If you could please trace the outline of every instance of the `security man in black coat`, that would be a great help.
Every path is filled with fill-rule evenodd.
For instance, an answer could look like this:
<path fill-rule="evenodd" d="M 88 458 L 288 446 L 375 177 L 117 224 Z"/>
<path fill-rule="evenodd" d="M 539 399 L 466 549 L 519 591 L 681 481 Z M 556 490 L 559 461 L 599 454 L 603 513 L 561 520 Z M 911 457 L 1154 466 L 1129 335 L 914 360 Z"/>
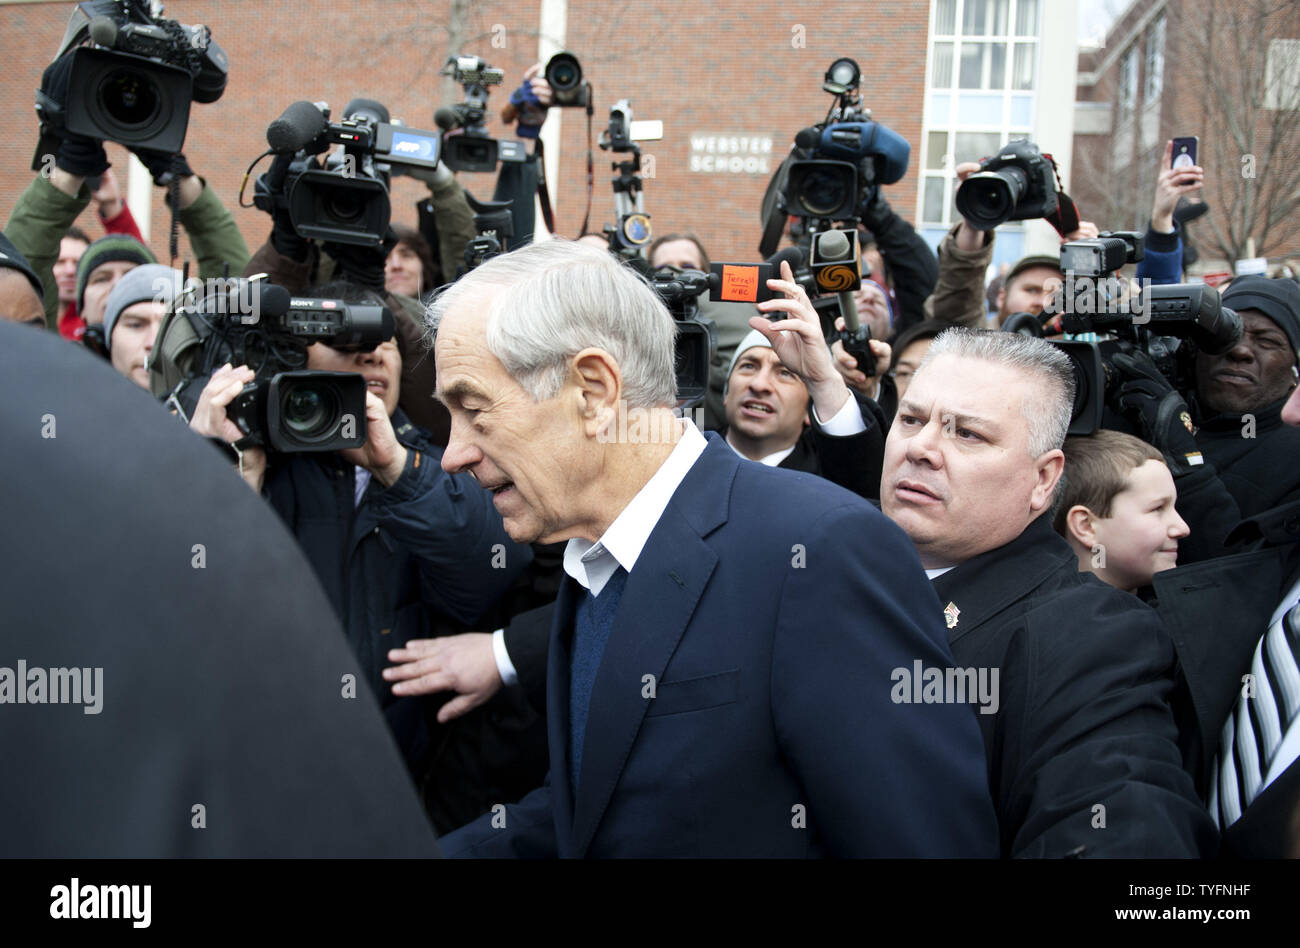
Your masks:
<path fill-rule="evenodd" d="M 1062 445 L 1073 405 L 1073 374 L 1065 355 L 1041 340 L 1009 333 L 951 329 L 938 336 L 904 396 L 886 443 L 881 499 L 883 511 L 909 534 L 944 606 L 954 660 L 967 678 L 934 695 L 934 700 L 971 701 L 975 685 L 1004 855 L 1046 857 L 1195 857 L 1215 850 L 1215 831 L 1182 766 L 1175 723 L 1167 701 L 1175 658 L 1172 644 L 1153 611 L 1136 598 L 1080 573 L 1072 549 L 1052 531 L 1050 510 L 1063 466 Z"/>

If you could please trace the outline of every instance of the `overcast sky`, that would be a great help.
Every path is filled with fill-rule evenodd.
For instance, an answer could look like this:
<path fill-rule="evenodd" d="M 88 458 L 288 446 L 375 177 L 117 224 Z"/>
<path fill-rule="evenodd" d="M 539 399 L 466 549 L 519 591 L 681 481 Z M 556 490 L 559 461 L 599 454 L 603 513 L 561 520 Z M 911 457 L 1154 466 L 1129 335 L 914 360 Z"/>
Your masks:
<path fill-rule="evenodd" d="M 1081 44 L 1090 40 L 1101 41 L 1104 37 L 1105 31 L 1113 21 L 1128 5 L 1129 0 L 1079 0 L 1078 9 L 1078 37 Z"/>

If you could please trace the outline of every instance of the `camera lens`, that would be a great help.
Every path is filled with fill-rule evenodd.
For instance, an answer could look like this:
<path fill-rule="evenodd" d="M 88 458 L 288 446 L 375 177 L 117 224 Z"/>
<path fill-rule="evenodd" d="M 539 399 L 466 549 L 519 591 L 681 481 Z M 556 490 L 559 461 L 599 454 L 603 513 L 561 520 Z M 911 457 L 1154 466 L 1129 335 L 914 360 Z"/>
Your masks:
<path fill-rule="evenodd" d="M 157 118 L 161 110 L 160 90 L 149 78 L 137 72 L 119 69 L 107 75 L 98 88 L 97 96 L 103 112 L 123 128 L 134 130 L 146 127 Z"/>
<path fill-rule="evenodd" d="M 319 440 L 333 431 L 339 415 L 339 402 L 337 394 L 327 383 L 306 383 L 292 386 L 282 394 L 281 413 L 286 428 L 296 436 L 305 441 Z"/>
<path fill-rule="evenodd" d="M 990 230 L 1011 218 L 1027 187 L 1027 177 L 1021 169 L 1016 167 L 1007 167 L 991 172 L 983 172 L 972 175 L 962 184 L 956 195 L 956 204 L 958 212 L 978 228 Z"/>
<path fill-rule="evenodd" d="M 558 53 L 549 61 L 545 71 L 546 80 L 554 92 L 566 92 L 576 88 L 581 83 L 582 73 L 578 60 L 570 54 L 564 53 Z"/>
<path fill-rule="evenodd" d="M 850 197 L 844 176 L 836 171 L 816 169 L 806 174 L 800 183 L 799 200 L 807 214 L 818 216 L 830 216 L 847 203 Z"/>
<path fill-rule="evenodd" d="M 341 225 L 355 225 L 363 222 L 368 205 L 367 195 L 363 192 L 348 188 L 341 188 L 329 191 L 324 196 L 324 213 L 328 219 Z"/>

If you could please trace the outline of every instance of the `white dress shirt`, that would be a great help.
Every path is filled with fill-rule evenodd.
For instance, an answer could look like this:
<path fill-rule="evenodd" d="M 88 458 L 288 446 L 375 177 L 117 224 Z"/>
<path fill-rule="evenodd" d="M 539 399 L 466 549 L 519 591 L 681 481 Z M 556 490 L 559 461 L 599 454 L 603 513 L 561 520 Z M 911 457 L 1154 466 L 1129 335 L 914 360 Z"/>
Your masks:
<path fill-rule="evenodd" d="M 671 453 L 655 473 L 620 513 L 596 543 L 578 538 L 570 539 L 565 549 L 563 565 L 565 572 L 597 596 L 620 565 L 630 574 L 641 552 L 675 492 L 707 446 L 707 439 L 689 419 L 679 419 L 684 432 Z M 504 629 L 494 631 L 492 646 L 497 668 L 504 684 L 512 685 L 518 682 L 517 671 L 511 661 L 504 643 Z"/>

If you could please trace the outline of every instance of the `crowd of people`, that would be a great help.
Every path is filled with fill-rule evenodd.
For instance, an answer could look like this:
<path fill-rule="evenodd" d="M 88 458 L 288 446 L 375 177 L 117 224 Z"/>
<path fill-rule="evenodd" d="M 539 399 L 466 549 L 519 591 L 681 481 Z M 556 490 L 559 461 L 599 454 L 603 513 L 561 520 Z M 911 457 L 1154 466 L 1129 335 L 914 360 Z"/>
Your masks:
<path fill-rule="evenodd" d="M 234 469 L 292 535 L 322 588 L 446 853 L 479 856 L 1300 856 L 1300 283 L 1242 275 L 1222 292 L 1243 330 L 1226 352 L 1194 354 L 1194 385 L 1180 389 L 1134 346 L 1109 357 L 1106 405 L 1117 426 L 1071 435 L 1077 381 L 1071 360 L 1048 339 L 1000 329 L 1020 313 L 1046 324 L 1065 276 L 1059 256 L 1027 255 L 989 282 L 996 234 L 960 220 L 933 251 L 877 190 L 860 220 L 863 281 L 852 298 L 876 364 L 864 367 L 835 340 L 787 261 L 761 304 L 700 301 L 718 341 L 700 414 L 682 418 L 674 368 L 675 322 L 648 284 L 597 234 L 533 241 L 468 270 L 464 250 L 477 234 L 466 192 L 448 167 L 410 171 L 430 188 L 410 226 L 399 209 L 381 248 L 310 239 L 277 207 L 266 242 L 251 254 L 222 197 L 179 155 L 136 152 L 171 197 L 201 278 L 261 274 L 298 296 L 384 305 L 395 318 L 392 337 L 362 352 L 311 343 L 305 368 L 362 375 L 366 384 L 365 446 L 321 454 L 242 447 Z M 128 384 L 152 390 L 163 326 L 184 281 L 143 242 L 99 141 L 67 134 L 52 164 L 15 201 L 0 242 L 0 316 L 96 351 Z M 1135 279 L 1151 285 L 1182 283 L 1186 209 L 1206 183 L 1201 167 L 1173 168 L 1166 148 Z M 189 418 L 157 417 L 222 443 L 245 436 L 227 413 L 259 368 L 225 364 L 210 375 Z M 710 270 L 708 251 L 686 218 L 645 250 L 651 271 Z M 631 415 L 668 439 L 610 436 Z M 550 93 L 535 67 L 525 81 L 544 108 Z M 1098 236 L 1086 220 L 1061 242 Z"/>

